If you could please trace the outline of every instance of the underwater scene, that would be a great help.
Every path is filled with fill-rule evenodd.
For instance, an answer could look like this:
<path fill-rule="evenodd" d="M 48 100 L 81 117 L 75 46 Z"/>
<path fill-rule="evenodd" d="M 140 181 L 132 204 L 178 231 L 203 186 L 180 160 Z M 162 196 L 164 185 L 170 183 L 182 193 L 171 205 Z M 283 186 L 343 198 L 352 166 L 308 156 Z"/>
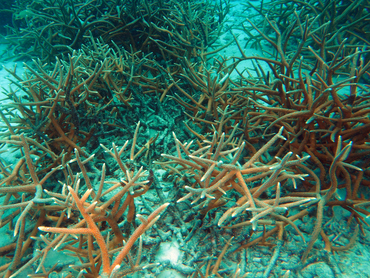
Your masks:
<path fill-rule="evenodd" d="M 197 0 L 2 0 L 0 7 L 0 277 L 102 278 L 127 277 L 178 278 L 243 277 L 356 278 L 370 276 L 370 0 L 279 0 L 275 1 Z"/>

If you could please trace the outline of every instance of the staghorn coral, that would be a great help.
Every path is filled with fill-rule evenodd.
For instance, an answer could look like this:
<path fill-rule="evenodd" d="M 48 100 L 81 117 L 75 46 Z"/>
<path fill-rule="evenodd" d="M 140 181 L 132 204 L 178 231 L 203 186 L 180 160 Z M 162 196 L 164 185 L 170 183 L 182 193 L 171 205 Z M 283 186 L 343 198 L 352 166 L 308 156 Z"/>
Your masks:
<path fill-rule="evenodd" d="M 119 269 L 120 264 L 127 255 L 136 240 L 159 219 L 159 215 L 169 204 L 164 204 L 150 214 L 148 218 L 136 214 L 134 199 L 146 193 L 153 180 L 153 173 L 149 173 L 141 167 L 135 170 L 127 167 L 121 157 L 129 141 L 118 151 L 114 143 L 112 151 L 103 147 L 114 159 L 122 171 L 122 177 L 119 181 L 105 180 L 106 168 L 105 163 L 102 167 L 99 187 L 95 190 L 87 172 L 86 164 L 93 159 L 93 155 L 82 162 L 77 148 L 75 151 L 75 158 L 51 170 L 40 180 L 36 172 L 36 168 L 31 158 L 34 148 L 30 149 L 30 145 L 38 147 L 37 143 L 21 134 L 18 140 L 5 141 L 7 143 L 21 146 L 25 156 L 20 160 L 21 168 L 26 162 L 27 168 L 23 185 L 18 182 L 23 175 L 19 172 L 13 175 L 9 175 L 3 182 L 10 186 L 2 187 L 0 191 L 7 196 L 1 207 L 2 211 L 17 208 L 23 209 L 14 227 L 14 235 L 18 236 L 16 245 L 12 243 L 2 249 L 10 252 L 15 248 L 13 260 L 10 264 L 2 266 L 2 276 L 7 277 L 14 276 L 32 263 L 39 261 L 36 272 L 44 268 L 43 264 L 48 253 L 53 247 L 74 252 L 80 257 L 90 261 L 82 265 L 75 266 L 80 274 L 85 273 L 90 277 L 99 277 L 99 268 L 102 263 L 102 272 L 101 277 L 115 277 L 137 271 L 145 267 L 138 265 L 141 256 L 139 253 L 136 264 L 127 269 Z M 60 193 L 47 190 L 48 179 L 59 169 L 64 173 L 65 181 Z M 142 221 L 142 225 L 136 228 L 131 236 L 123 234 L 119 226 L 122 221 L 122 217 L 127 209 L 126 221 L 128 226 L 137 217 Z M 31 259 L 24 256 L 30 251 L 26 249 L 34 240 L 39 241 L 45 245 L 39 253 Z M 25 218 L 30 214 L 39 219 L 30 234 L 25 235 Z M 137 165 L 135 160 L 141 155 L 141 151 L 137 152 L 131 147 L 129 165 Z M 37 228 L 42 231 L 61 234 L 57 237 L 49 236 L 36 236 Z M 74 174 L 71 165 L 76 160 L 81 172 Z M 17 200 L 18 195 L 25 192 L 30 193 L 26 198 L 25 194 L 21 202 L 10 204 Z M 87 189 L 81 198 L 77 196 L 80 186 L 84 185 Z M 116 252 L 117 248 L 122 250 L 110 265 L 110 256 Z M 101 253 L 96 257 L 97 252 L 92 240 L 93 235 Z M 112 238 L 105 239 L 101 234 L 106 232 L 111 233 Z M 77 241 L 66 235 L 81 235 Z M 84 184 L 81 183 L 80 174 L 84 177 Z M 70 227 L 64 227 L 67 219 Z M 104 227 L 103 223 L 107 223 L 111 228 Z M 24 266 L 17 270 L 21 261 Z M 82 219 L 77 215 L 76 210 L 80 212 Z M 86 202 L 89 197 L 92 199 L 91 203 Z M 2 225 L 6 225 L 9 221 L 3 221 Z M 41 225 L 48 222 L 49 227 Z M 135 147 L 136 138 L 132 141 Z M 103 196 L 111 194 L 109 198 Z M 111 185 L 106 189 L 107 183 Z M 31 182 L 27 176 L 31 176 Z"/>
<path fill-rule="evenodd" d="M 101 38 L 107 43 L 114 43 L 134 52 L 142 51 L 145 55 L 152 52 L 156 53 L 163 51 L 172 59 L 182 56 L 194 57 L 197 51 L 203 47 L 212 45 L 221 29 L 223 20 L 228 10 L 221 8 L 227 4 L 222 2 L 218 3 L 190 1 L 185 5 L 174 0 L 166 1 L 129 1 L 125 0 L 113 1 L 97 1 L 93 0 L 87 1 L 34 1 L 28 0 L 26 1 L 17 1 L 12 9 L 13 15 L 13 26 L 8 26 L 9 30 L 7 38 L 9 43 L 15 46 L 14 51 L 17 57 L 40 58 L 44 62 L 53 62 L 55 56 L 60 57 L 80 48 L 84 44 L 88 42 L 88 34 L 93 33 L 95 38 Z"/>
<path fill-rule="evenodd" d="M 147 57 L 139 58 L 140 53 L 128 53 L 119 49 L 115 51 L 104 44 L 97 42 L 92 42 L 95 51 L 85 48 L 72 54 L 67 61 L 57 60 L 53 69 L 46 65 L 42 65 L 40 61 L 34 61 L 34 68 L 25 64 L 28 72 L 25 80 L 17 74 L 16 67 L 12 70 L 6 69 L 18 82 L 22 82 L 22 86 L 17 85 L 23 94 L 19 95 L 11 89 L 8 93 L 9 103 L 3 106 L 2 116 L 9 128 L 9 133 L 3 134 L 13 136 L 20 131 L 49 149 L 57 155 L 52 157 L 53 163 L 45 167 L 45 171 L 59 163 L 62 154 L 66 154 L 68 161 L 74 148 L 78 149 L 82 156 L 87 157 L 88 153 L 84 149 L 92 138 L 99 144 L 98 135 L 113 133 L 122 134 L 126 126 L 134 123 L 135 119 L 122 116 L 132 107 L 133 94 L 147 93 L 144 88 L 153 88 L 158 92 L 165 90 L 157 87 L 158 82 L 151 77 L 156 70 L 156 64 Z M 12 112 L 14 108 L 20 111 L 15 116 Z M 49 162 L 49 157 L 45 159 Z"/>
<path fill-rule="evenodd" d="M 20 154 L 14 166 L 1 161 L 1 228 L 8 224 L 15 238 L 0 251 L 9 261 L 0 268 L 3 277 L 15 277 L 26 271 L 33 271 L 32 276 L 65 275 L 83 277 L 123 277 L 138 271 L 143 276 L 154 277 L 167 268 L 192 277 L 246 277 L 250 271 L 250 252 L 271 248 L 266 263 L 258 270 L 264 277 L 296 274 L 315 261 L 332 260 L 331 253 L 350 249 L 367 227 L 369 172 L 369 123 L 369 86 L 360 83 L 369 73 L 366 41 L 352 39 L 357 48 L 336 39 L 349 32 L 351 26 L 337 20 L 338 25 L 322 22 L 324 16 L 306 16 L 307 10 L 289 13 L 289 21 L 264 19 L 264 27 L 251 19 L 242 29 L 263 48 L 263 56 L 247 56 L 236 35 L 233 39 L 241 54 L 230 58 L 213 56 L 219 49 L 206 49 L 216 39 L 209 32 L 214 22 L 221 22 L 229 6 L 213 5 L 212 16 L 203 26 L 204 8 L 191 1 L 185 6 L 171 0 L 158 7 L 148 2 L 133 2 L 125 8 L 99 11 L 103 24 L 94 15 L 88 20 L 87 12 L 94 3 L 75 4 L 71 26 L 79 17 L 84 25 L 75 45 L 64 44 L 65 53 L 50 65 L 38 60 L 26 65 L 27 75 L 21 78 L 14 69 L 10 71 L 18 90 L 10 89 L 7 93 L 12 103 L 2 105 L 1 117 L 7 130 L 0 142 Z M 338 242 L 334 220 L 328 220 L 334 207 L 340 207 L 349 212 L 348 221 L 349 243 Z M 161 242 L 177 241 L 183 254 L 180 262 L 159 261 L 155 254 Z M 297 236 L 300 243 L 294 254 L 301 259 L 294 267 L 281 269 L 279 258 Z M 49 267 L 46 263 L 54 249 L 76 258 L 69 269 L 61 263 Z M 38 48 L 44 40 L 38 40 L 30 54 L 49 61 L 60 45 L 55 45 L 41 53 Z M 48 13 L 61 17 L 54 9 L 38 10 L 39 1 L 31 1 L 29 10 L 36 14 Z M 239 70 L 245 61 L 253 61 L 254 68 Z M 174 7 L 170 16 L 163 16 L 170 4 Z M 110 1 L 101 1 L 95 11 L 102 9 Z M 308 217 L 313 222 L 311 229 L 304 226 Z M 34 24 L 45 19 L 41 16 L 28 22 Z M 73 2 L 66 2 L 65 8 L 72 9 Z M 89 20 L 97 24 L 90 30 Z M 299 38 L 297 48 L 290 48 Z M 60 28 L 51 24 L 44 28 Z M 282 0 L 281 11 L 286 7 Z M 341 94 L 347 88 L 348 95 Z"/>

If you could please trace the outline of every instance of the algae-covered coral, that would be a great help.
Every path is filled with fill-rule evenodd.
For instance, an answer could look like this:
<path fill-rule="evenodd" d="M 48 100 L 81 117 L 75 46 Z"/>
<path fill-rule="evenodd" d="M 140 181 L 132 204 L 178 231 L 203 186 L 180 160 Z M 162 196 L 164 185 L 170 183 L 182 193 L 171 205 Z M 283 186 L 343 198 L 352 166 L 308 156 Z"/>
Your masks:
<path fill-rule="evenodd" d="M 213 43 L 222 25 L 222 21 L 226 12 L 223 8 L 227 4 L 222 2 L 217 4 L 207 1 L 187 1 L 183 2 L 171 1 L 94 1 L 35 1 L 29 0 L 27 1 L 18 1 L 14 9 L 13 26 L 9 26 L 10 33 L 7 37 L 10 43 L 15 45 L 14 52 L 18 58 L 27 57 L 40 57 L 43 61 L 54 62 L 55 56 L 60 57 L 64 54 L 70 53 L 72 49 L 79 49 L 85 43 L 89 41 L 89 34 L 93 34 L 94 38 L 102 38 L 106 43 L 124 46 L 127 50 L 140 51 L 147 54 L 151 52 L 162 54 L 160 50 L 164 51 L 163 56 L 170 58 L 181 56 L 193 57 L 196 51 Z"/>
<path fill-rule="evenodd" d="M 239 3 L 224 1 L 15 1 L 12 7 L 13 17 L 6 39 L 17 58 L 26 59 L 24 75 L 19 74 L 16 67 L 5 70 L 12 76 L 12 85 L 4 90 L 6 97 L 1 104 L 2 133 L 0 143 L 5 147 L 0 161 L 1 233 L 14 235 L 0 249 L 2 256 L 2 277 L 108 277 L 163 277 L 176 274 L 180 277 L 308 277 L 316 275 L 323 266 L 328 275 L 348 275 L 348 270 L 336 255 L 354 247 L 359 240 L 365 241 L 368 230 L 370 170 L 370 121 L 368 41 L 368 1 L 292 1 Z M 177 259 L 165 259 L 156 253 L 167 243 L 178 247 Z M 17 157 L 11 165 L 4 156 L 11 152 Z M 259 54 L 249 54 L 252 45 Z"/>

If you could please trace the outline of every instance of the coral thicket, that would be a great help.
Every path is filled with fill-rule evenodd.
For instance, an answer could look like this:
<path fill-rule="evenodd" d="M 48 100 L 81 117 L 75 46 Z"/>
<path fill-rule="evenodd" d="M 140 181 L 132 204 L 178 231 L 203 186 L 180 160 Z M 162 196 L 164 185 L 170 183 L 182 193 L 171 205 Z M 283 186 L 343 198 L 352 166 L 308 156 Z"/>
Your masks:
<path fill-rule="evenodd" d="M 53 273 L 65 277 L 139 277 L 156 277 L 168 268 L 185 277 L 248 277 L 249 272 L 258 277 L 294 277 L 309 268 L 313 262 L 329 262 L 334 274 L 344 271 L 333 260 L 333 254 L 352 248 L 368 228 L 370 172 L 370 110 L 369 1 L 281 1 L 256 5 L 249 2 L 238 5 L 244 9 L 239 23 L 230 27 L 230 13 L 234 5 L 228 1 L 141 1 L 107 0 L 17 1 L 9 8 L 13 16 L 5 38 L 16 59 L 24 60 L 25 74 L 21 76 L 16 67 L 5 70 L 12 76 L 10 88 L 3 88 L 7 98 L 2 100 L 0 114 L 3 123 L 0 144 L 15 155 L 14 164 L 0 158 L 0 227 L 12 233 L 12 240 L 0 248 L 0 253 L 4 259 L 0 269 L 0 277 L 47 277 Z M 156 252 L 164 242 L 176 242 L 182 252 L 181 260 L 175 262 L 159 261 Z M 268 260 L 258 270 L 252 270 L 253 259 L 248 259 L 248 252 L 262 252 L 268 248 Z M 347 233 L 343 241 L 333 214 L 336 209 L 345 215 Z M 292 253 L 299 261 L 288 267 L 277 259 L 297 245 Z M 53 252 L 67 254 L 68 263 L 59 261 L 49 266 Z M 237 49 L 232 56 L 220 55 L 228 46 Z M 253 47 L 258 54 L 250 54 L 247 47 Z M 220 36 L 229 40 L 222 46 Z"/>

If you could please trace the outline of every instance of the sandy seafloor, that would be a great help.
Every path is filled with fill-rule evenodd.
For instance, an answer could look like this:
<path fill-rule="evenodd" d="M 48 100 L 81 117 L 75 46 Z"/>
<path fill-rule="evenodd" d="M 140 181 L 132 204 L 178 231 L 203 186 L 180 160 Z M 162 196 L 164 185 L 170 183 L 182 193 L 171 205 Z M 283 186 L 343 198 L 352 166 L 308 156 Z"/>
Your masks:
<path fill-rule="evenodd" d="M 324 251 L 317 255 L 315 261 L 310 262 L 300 273 L 296 274 L 291 273 L 289 277 L 303 277 L 307 278 L 314 277 L 326 278 L 335 277 L 344 277 L 355 278 L 370 277 L 370 228 L 363 224 L 365 234 L 360 233 L 355 244 L 350 250 L 329 254 Z M 287 269 L 292 269 L 300 262 L 300 253 L 305 246 L 300 237 L 296 236 L 288 239 L 284 244 L 274 269 L 270 277 L 282 277 Z M 327 234 L 331 239 L 339 234 L 338 240 L 345 245 L 353 232 L 347 226 L 348 212 L 339 207 L 335 207 L 332 218 L 325 217 L 323 223 L 328 223 Z M 258 246 L 249 247 L 246 255 L 248 260 L 247 267 L 248 273 L 247 277 L 263 277 L 263 272 L 270 260 L 273 252 L 270 248 Z M 243 8 L 238 1 L 231 1 L 232 8 L 226 20 L 225 28 L 232 27 L 233 32 L 237 37 L 242 46 L 248 37 L 238 26 L 243 19 L 239 13 Z M 178 242 L 174 241 L 163 244 L 157 254 L 157 260 L 165 264 L 177 264 L 181 259 L 181 253 Z M 47 268 L 53 266 L 56 261 L 66 265 L 73 262 L 75 258 L 70 258 L 62 252 L 49 252 L 45 266 Z M 315 217 L 307 216 L 301 220 L 295 221 L 298 227 L 303 230 L 308 243 L 315 221 Z M 9 89 L 9 80 L 10 76 L 1 66 L 0 73 L 0 84 L 2 88 L 0 95 L 0 106 L 5 103 L 3 92 Z M 21 75 L 23 71 L 23 61 L 16 62 L 4 58 L 7 54 L 3 54 L 1 64 L 11 70 L 17 63 L 17 73 Z M 7 231 L 7 226 L 0 229 L 0 247 L 8 244 L 12 237 L 12 232 Z M 234 43 L 221 51 L 219 55 L 228 56 L 241 56 L 237 47 Z M 157 277 L 186 277 L 175 271 L 162 269 Z M 16 153 L 0 153 L 0 157 L 11 164 L 17 161 Z M 227 32 L 219 37 L 219 46 L 233 40 L 231 33 Z M 314 250 L 323 250 L 324 244 L 320 236 L 314 246 Z M 260 55 L 259 51 L 249 48 L 244 49 L 247 56 Z M 0 53 L 7 53 L 7 44 L 0 44 Z M 33 271 L 29 269 L 16 277 L 25 277 Z M 239 68 L 246 67 L 248 63 L 240 63 Z M 5 262 L 4 258 L 0 257 L 0 266 Z M 63 275 L 55 273 L 53 277 L 63 277 Z M 138 273 L 127 277 L 141 277 Z M 257 6 L 260 1 L 250 1 Z M 1 203 L 3 198 L 0 198 Z"/>

